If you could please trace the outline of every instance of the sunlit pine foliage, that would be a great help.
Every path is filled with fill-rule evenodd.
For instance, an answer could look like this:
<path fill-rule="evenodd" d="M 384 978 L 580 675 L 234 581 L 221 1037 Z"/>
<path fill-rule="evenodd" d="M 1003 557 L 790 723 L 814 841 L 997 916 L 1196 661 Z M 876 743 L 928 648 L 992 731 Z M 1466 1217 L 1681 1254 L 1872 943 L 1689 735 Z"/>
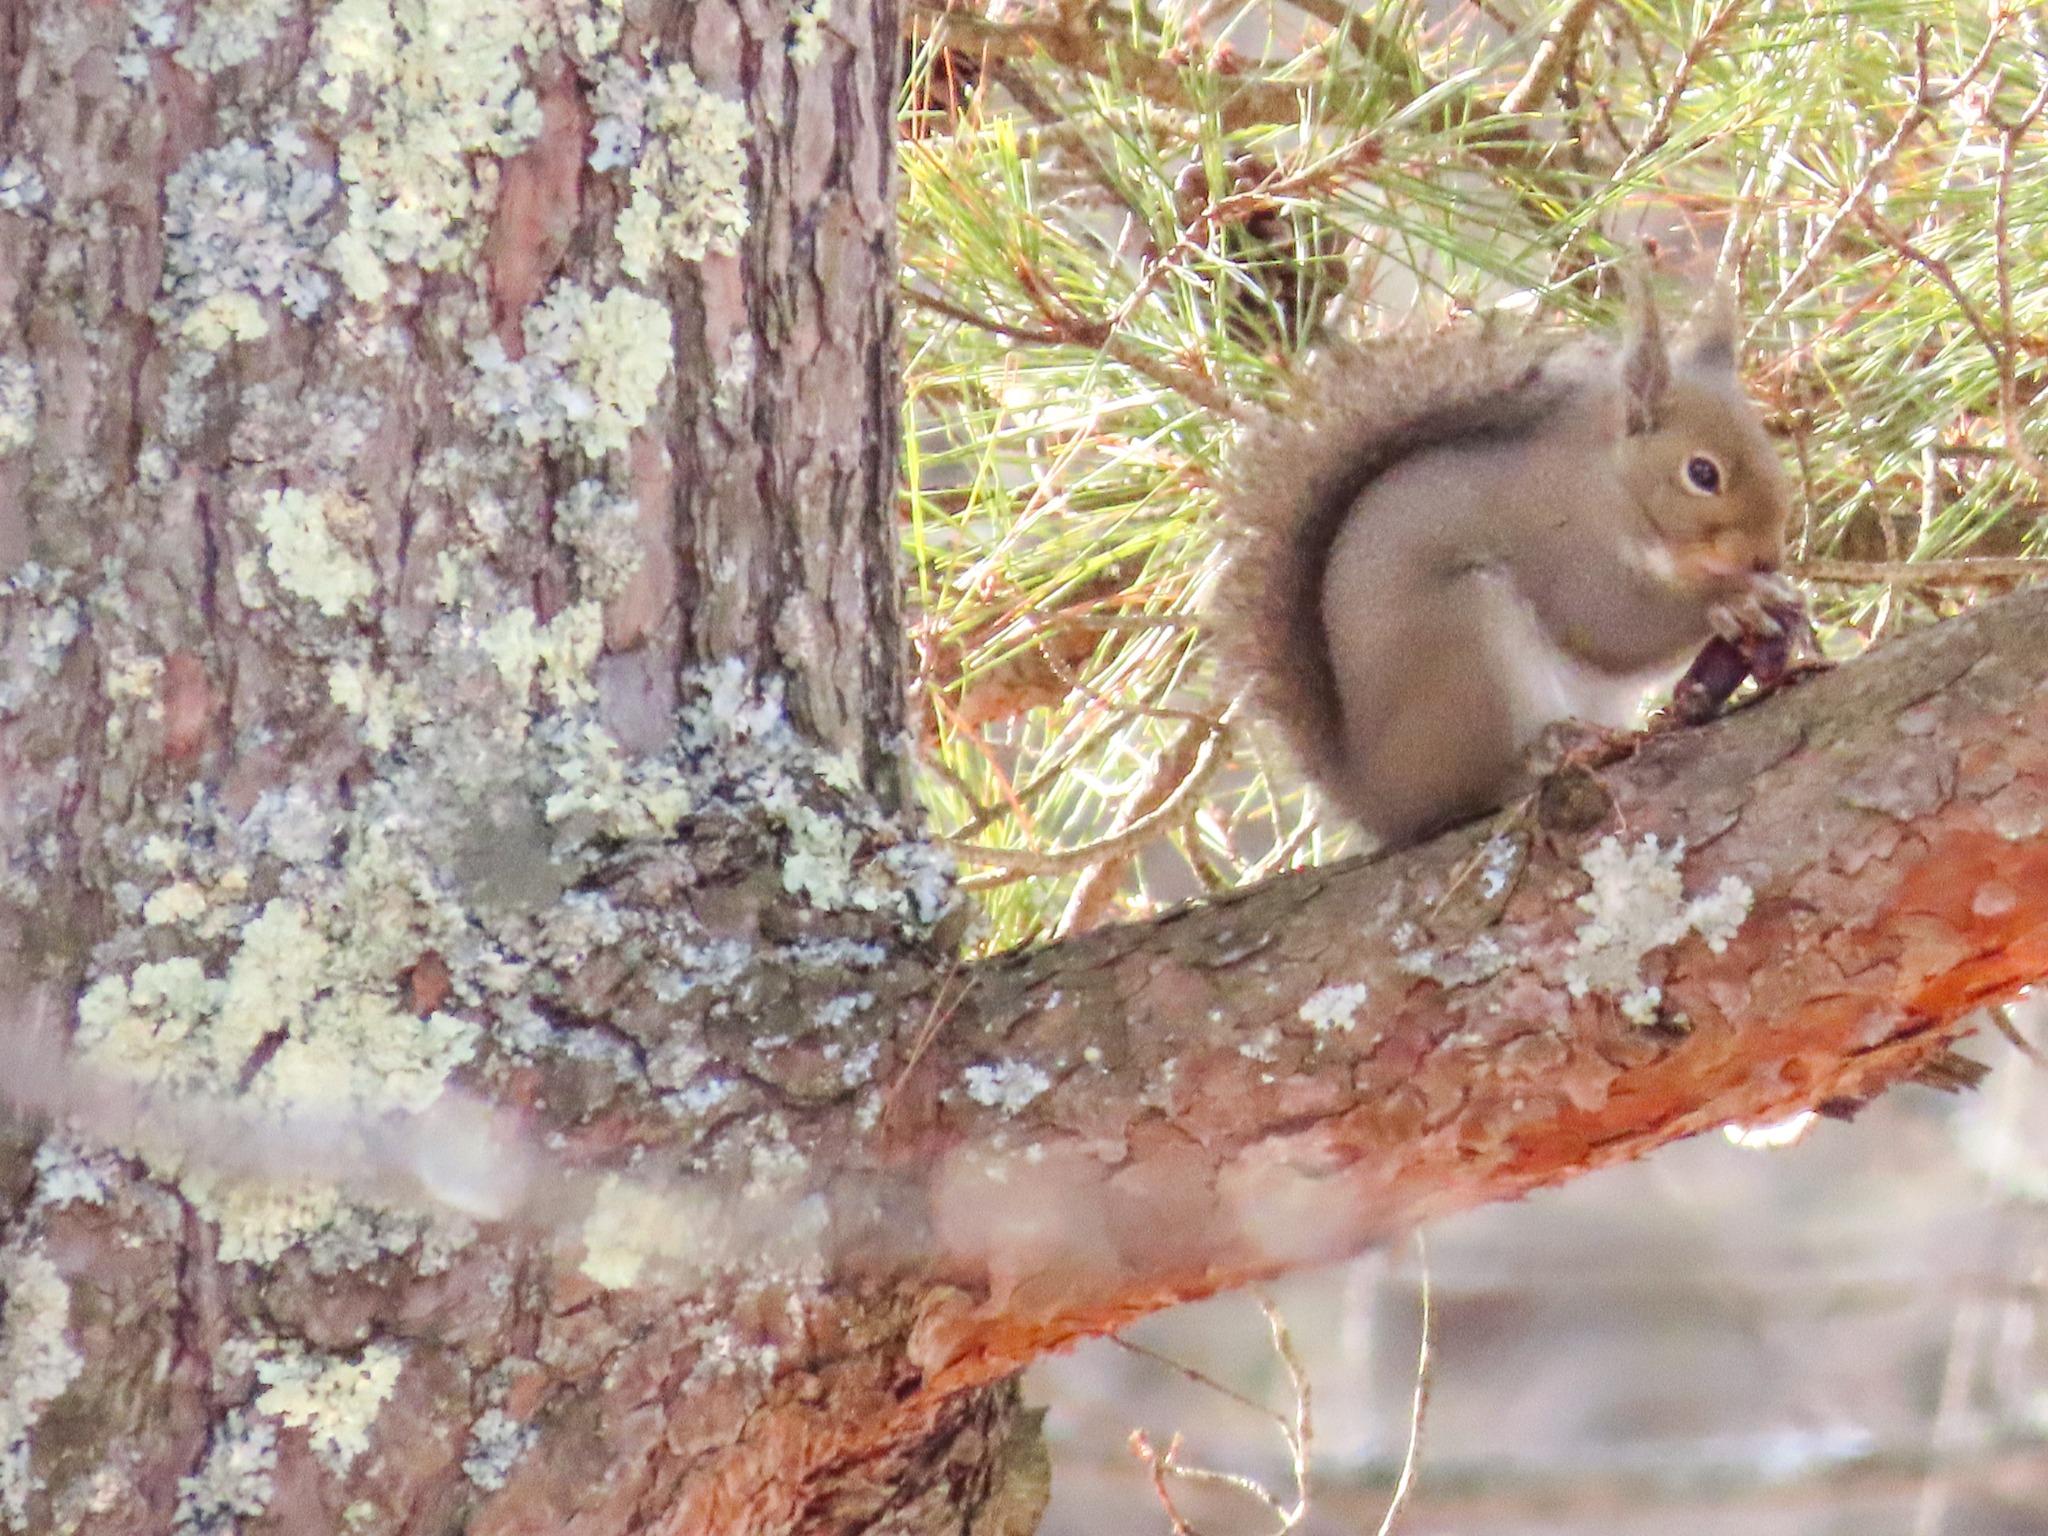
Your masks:
<path fill-rule="evenodd" d="M 1081 927 L 1327 856 L 1342 845 L 1269 743 L 1225 712 L 1199 621 L 1214 562 L 1214 475 L 1237 418 L 1277 403 L 1320 336 L 1431 327 L 1459 310 L 1507 308 L 1532 321 L 1617 326 L 1616 258 L 1649 237 L 1668 304 L 1732 281 L 1748 327 L 1747 373 L 1804 491 L 1794 553 L 1836 656 L 2030 578 L 2048 548 L 2048 24 L 2035 8 L 1870 0 L 1586 0 L 1343 5 L 1342 0 L 1253 0 L 1244 4 L 908 3 L 900 148 L 907 402 L 904 500 L 920 765 L 936 830 L 957 842 L 998 946 Z"/>

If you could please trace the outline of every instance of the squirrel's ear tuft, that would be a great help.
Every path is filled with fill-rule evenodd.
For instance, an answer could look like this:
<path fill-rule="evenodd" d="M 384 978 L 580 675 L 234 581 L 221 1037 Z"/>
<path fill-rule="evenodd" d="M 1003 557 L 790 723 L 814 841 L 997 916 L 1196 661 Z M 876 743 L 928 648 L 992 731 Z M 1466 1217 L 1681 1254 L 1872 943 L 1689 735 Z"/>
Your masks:
<path fill-rule="evenodd" d="M 1623 274 L 1630 309 L 1630 328 L 1623 355 L 1623 381 L 1626 397 L 1627 433 L 1636 436 L 1656 429 L 1670 381 L 1670 362 L 1647 272 L 1639 260 L 1625 264 Z"/>
<path fill-rule="evenodd" d="M 1731 374 L 1735 371 L 1739 342 L 1736 304 L 1732 286 L 1724 281 L 1717 284 L 1699 303 L 1688 323 L 1685 354 L 1688 364 L 1697 369 Z"/>

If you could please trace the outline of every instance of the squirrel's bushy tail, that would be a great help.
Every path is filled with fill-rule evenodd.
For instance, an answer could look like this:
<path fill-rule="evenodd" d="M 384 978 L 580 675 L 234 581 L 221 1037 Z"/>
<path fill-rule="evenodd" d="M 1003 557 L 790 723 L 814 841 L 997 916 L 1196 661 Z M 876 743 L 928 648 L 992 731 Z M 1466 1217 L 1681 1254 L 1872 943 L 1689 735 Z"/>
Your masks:
<path fill-rule="evenodd" d="M 1394 463 L 1442 444 L 1522 435 L 1541 419 L 1557 388 L 1545 384 L 1541 365 L 1552 348 L 1533 338 L 1476 323 L 1440 335 L 1343 345 L 1314 359 L 1285 408 L 1245 428 L 1226 458 L 1220 510 L 1225 561 L 1208 608 L 1231 692 L 1244 692 L 1254 713 L 1277 724 L 1307 773 L 1326 784 L 1333 777 L 1342 743 L 1342 713 L 1321 609 L 1325 567 L 1345 519 L 1368 486 Z"/>

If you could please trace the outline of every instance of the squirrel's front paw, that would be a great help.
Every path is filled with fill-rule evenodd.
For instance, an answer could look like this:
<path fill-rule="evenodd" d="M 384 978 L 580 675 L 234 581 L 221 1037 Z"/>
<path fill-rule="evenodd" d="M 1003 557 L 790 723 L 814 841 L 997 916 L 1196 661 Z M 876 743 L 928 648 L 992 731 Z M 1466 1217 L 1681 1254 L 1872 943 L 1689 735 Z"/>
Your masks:
<path fill-rule="evenodd" d="M 1739 594 L 1713 606 L 1707 615 L 1714 633 L 1733 643 L 1800 635 L 1810 631 L 1803 593 L 1790 579 L 1776 573 L 1760 573 L 1751 577 Z"/>

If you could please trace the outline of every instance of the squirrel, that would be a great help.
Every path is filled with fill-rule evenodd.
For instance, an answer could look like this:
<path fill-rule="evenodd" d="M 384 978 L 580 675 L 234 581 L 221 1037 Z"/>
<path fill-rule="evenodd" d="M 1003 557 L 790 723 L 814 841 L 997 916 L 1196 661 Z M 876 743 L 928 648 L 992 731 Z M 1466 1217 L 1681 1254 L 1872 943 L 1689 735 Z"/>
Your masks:
<path fill-rule="evenodd" d="M 1387 848 L 1407 845 L 1504 802 L 1519 788 L 1538 738 L 1567 720 L 1618 729 L 1709 640 L 1779 635 L 1799 595 L 1776 571 L 1791 503 L 1787 480 L 1757 412 L 1739 384 L 1734 313 L 1725 293 L 1702 305 L 1680 346 L 1668 347 L 1645 281 L 1631 281 L 1631 330 L 1619 348 L 1471 325 L 1425 340 L 1350 347 L 1320 360 L 1303 395 L 1249 431 L 1227 463 L 1223 500 L 1225 560 L 1210 605 L 1215 632 L 1254 710 L 1276 723 L 1313 782 Z"/>

